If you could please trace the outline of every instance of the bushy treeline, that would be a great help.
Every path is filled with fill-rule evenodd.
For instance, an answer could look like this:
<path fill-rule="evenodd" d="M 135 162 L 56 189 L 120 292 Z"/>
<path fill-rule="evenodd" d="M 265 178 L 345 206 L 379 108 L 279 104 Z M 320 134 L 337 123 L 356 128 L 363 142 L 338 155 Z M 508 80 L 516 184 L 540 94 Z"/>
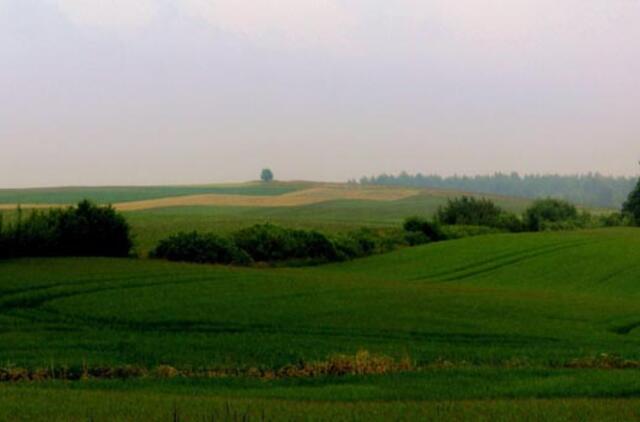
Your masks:
<path fill-rule="evenodd" d="M 398 175 L 384 174 L 360 179 L 360 184 L 392 185 L 418 187 L 428 187 L 459 190 L 470 192 L 489 193 L 530 198 L 554 198 L 561 199 L 576 203 L 601 207 L 619 208 L 632 190 L 638 178 L 605 176 L 598 173 L 592 173 L 581 175 L 526 175 L 522 176 L 517 173 L 506 174 L 496 173 L 492 175 L 443 177 L 436 175 L 410 174 L 403 172 Z"/>
<path fill-rule="evenodd" d="M 42 211 L 34 210 L 27 215 L 20 209 L 17 210 L 17 216 L 12 222 L 3 224 L 0 215 L 0 258 L 59 256 L 93 256 L 124 257 L 130 254 L 132 246 L 130 227 L 123 216 L 119 214 L 110 206 L 98 206 L 88 201 L 82 201 L 75 207 Z"/>
<path fill-rule="evenodd" d="M 347 233 L 331 236 L 312 230 L 291 229 L 268 223 L 254 225 L 238 231 L 226 237 L 210 233 L 179 233 L 161 241 L 155 249 L 150 253 L 150 257 L 187 262 L 244 265 L 255 263 L 285 263 L 289 265 L 306 265 L 342 261 L 390 251 L 409 243 L 408 237 L 400 230 L 362 228 Z"/>
<path fill-rule="evenodd" d="M 590 228 L 620 226 L 628 226 L 633 224 L 633 219 L 631 215 L 624 213 L 614 213 L 598 215 L 591 214 L 586 211 L 579 211 L 576 206 L 566 201 L 550 198 L 536 200 L 520 215 L 506 211 L 488 199 L 463 196 L 459 198 L 450 199 L 445 206 L 439 208 L 436 214 L 435 221 L 443 225 L 471 227 L 486 227 L 501 231 L 513 232 L 567 230 L 583 228 Z"/>

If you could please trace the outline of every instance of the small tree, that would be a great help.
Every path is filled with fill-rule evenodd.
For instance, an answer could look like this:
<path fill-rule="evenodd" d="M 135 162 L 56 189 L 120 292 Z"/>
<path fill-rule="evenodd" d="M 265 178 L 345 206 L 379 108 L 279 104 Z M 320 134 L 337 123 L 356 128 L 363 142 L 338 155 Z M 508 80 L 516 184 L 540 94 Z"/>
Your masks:
<path fill-rule="evenodd" d="M 640 179 L 633 191 L 629 195 L 627 200 L 623 206 L 623 213 L 630 215 L 633 218 L 636 225 L 640 225 Z"/>
<path fill-rule="evenodd" d="M 266 168 L 262 170 L 261 175 L 261 180 L 264 182 L 269 182 L 273 181 L 274 177 L 273 173 L 270 168 Z"/>

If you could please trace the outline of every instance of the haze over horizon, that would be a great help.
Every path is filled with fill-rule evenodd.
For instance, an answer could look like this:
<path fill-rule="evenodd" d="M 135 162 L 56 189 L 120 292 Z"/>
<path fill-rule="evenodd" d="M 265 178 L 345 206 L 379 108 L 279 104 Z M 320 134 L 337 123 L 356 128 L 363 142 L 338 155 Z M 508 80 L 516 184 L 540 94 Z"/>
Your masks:
<path fill-rule="evenodd" d="M 0 0 L 0 145 L 0 187 L 179 184 L 254 180 L 262 167 L 272 167 L 277 178 L 336 181 L 382 173 L 486 174 L 495 172 L 638 175 L 640 154 L 640 24 L 640 0 L 457 0 L 401 0 L 386 2 L 379 0 L 251 0 Z"/>

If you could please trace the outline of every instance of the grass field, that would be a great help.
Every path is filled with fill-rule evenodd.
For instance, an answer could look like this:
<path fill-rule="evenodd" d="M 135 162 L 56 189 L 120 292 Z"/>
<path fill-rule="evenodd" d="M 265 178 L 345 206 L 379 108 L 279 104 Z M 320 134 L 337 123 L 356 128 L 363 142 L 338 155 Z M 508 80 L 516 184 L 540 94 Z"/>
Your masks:
<path fill-rule="evenodd" d="M 431 244 L 345 263 L 303 268 L 241 268 L 173 263 L 143 259 L 76 258 L 0 260 L 0 375 L 48 370 L 59 375 L 85 368 L 134 368 L 144 374 L 127 380 L 90 377 L 81 381 L 56 380 L 0 383 L 0 420 L 427 420 L 630 420 L 640 418 L 640 264 L 640 229 L 621 228 L 570 232 L 489 235 Z M 452 192 L 355 192 L 348 188 L 282 184 L 273 188 L 234 186 L 245 191 L 216 194 L 290 201 L 286 196 L 324 198 L 299 205 L 243 205 L 171 206 L 124 212 L 136 235 L 137 248 L 143 256 L 158 240 L 178 231 L 199 230 L 223 234 L 254 223 L 269 221 L 292 227 L 314 228 L 333 233 L 360 227 L 397 227 L 409 215 L 430 215 L 451 196 Z M 330 361 L 337 355 L 353 356 L 364 350 L 411 366 L 377 375 L 271 377 L 263 374 Z M 495 198 L 504 208 L 520 212 L 529 202 L 510 198 Z M 160 379 L 155 373 L 166 365 L 176 369 L 178 377 Z M 156 200 L 148 192 L 121 201 Z M 176 192 L 173 201 L 188 197 L 194 192 Z M 58 195 L 51 203 L 63 202 Z"/>
<path fill-rule="evenodd" d="M 322 361 L 335 354 L 355 354 L 359 349 L 400 359 L 409 357 L 415 366 L 411 372 L 382 375 L 264 380 L 242 377 L 236 378 L 62 382 L 0 385 L 1 399 L 32 397 L 28 402 L 17 400 L 42 419 L 48 410 L 64 405 L 61 419 L 109 416 L 133 419 L 138 411 L 158 420 L 168 419 L 175 404 L 186 416 L 228 411 L 260 418 L 264 411 L 270 418 L 291 417 L 366 419 L 449 417 L 517 420 L 529 417 L 625 420 L 639 415 L 640 373 L 637 369 L 567 368 L 572 361 L 608 353 L 632 361 L 640 360 L 639 278 L 640 231 L 632 228 L 575 232 L 485 236 L 422 246 L 346 263 L 299 269 L 247 269 L 123 259 L 30 259 L 0 262 L 0 362 L 27 368 L 134 365 L 151 368 L 166 364 L 181 369 L 278 368 L 299 362 Z M 1 407 L 7 418 L 20 411 L 15 405 Z"/>
<path fill-rule="evenodd" d="M 258 196 L 279 195 L 305 188 L 309 184 L 304 182 L 282 183 L 275 182 L 268 184 L 255 182 L 251 183 L 216 185 L 170 186 L 134 186 L 96 187 L 65 187 L 21 189 L 0 189 L 0 204 L 8 204 L 12 206 L 16 204 L 74 204 L 84 199 L 88 199 L 101 204 L 118 203 L 205 194 L 220 194 Z"/>

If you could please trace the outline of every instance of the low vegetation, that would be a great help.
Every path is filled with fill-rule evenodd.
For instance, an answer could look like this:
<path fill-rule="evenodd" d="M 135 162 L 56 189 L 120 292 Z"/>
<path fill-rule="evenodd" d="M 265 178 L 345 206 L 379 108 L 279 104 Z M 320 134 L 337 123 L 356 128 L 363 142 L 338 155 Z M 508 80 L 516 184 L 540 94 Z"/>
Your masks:
<path fill-rule="evenodd" d="M 489 199 L 484 198 L 478 199 L 473 197 L 461 196 L 463 197 L 448 200 L 447 204 L 439 208 L 436 214 L 436 221 L 446 225 L 466 227 L 484 227 L 506 232 L 523 232 L 554 231 L 606 227 L 625 226 L 631 225 L 633 220 L 628 212 L 593 215 L 586 211 L 579 211 L 576 206 L 566 201 L 549 198 L 536 200 L 527 208 L 521 216 L 504 210 Z M 463 234 L 470 229 L 462 230 Z M 451 237 L 457 237 L 454 233 Z"/>
<path fill-rule="evenodd" d="M 125 257 L 130 254 L 133 242 L 130 233 L 130 228 L 124 217 L 109 206 L 102 207 L 85 200 L 81 202 L 75 207 L 42 211 L 34 210 L 25 218 L 22 211 L 18 209 L 15 221 L 3 225 L 0 214 L 0 258 L 7 258 L 47 256 L 92 256 Z"/>
<path fill-rule="evenodd" d="M 155 249 L 150 254 L 150 258 L 163 258 L 172 261 L 178 261 L 200 263 L 214 263 L 227 264 L 246 265 L 252 262 L 251 257 L 243 250 L 239 248 L 230 240 L 214 234 L 201 234 L 195 231 L 188 233 L 179 233 L 161 241 Z"/>
<path fill-rule="evenodd" d="M 253 263 L 263 263 L 297 265 L 304 265 L 343 261 L 391 251 L 411 243 L 410 239 L 420 237 L 420 243 L 425 243 L 430 240 L 424 234 L 409 231 L 405 233 L 397 230 L 379 230 L 364 228 L 329 236 L 314 230 L 292 229 L 269 223 L 261 223 L 242 229 L 224 237 L 210 233 L 202 234 L 195 232 L 177 234 L 161 241 L 155 249 L 151 251 L 150 257 L 185 262 L 245 265 Z"/>

